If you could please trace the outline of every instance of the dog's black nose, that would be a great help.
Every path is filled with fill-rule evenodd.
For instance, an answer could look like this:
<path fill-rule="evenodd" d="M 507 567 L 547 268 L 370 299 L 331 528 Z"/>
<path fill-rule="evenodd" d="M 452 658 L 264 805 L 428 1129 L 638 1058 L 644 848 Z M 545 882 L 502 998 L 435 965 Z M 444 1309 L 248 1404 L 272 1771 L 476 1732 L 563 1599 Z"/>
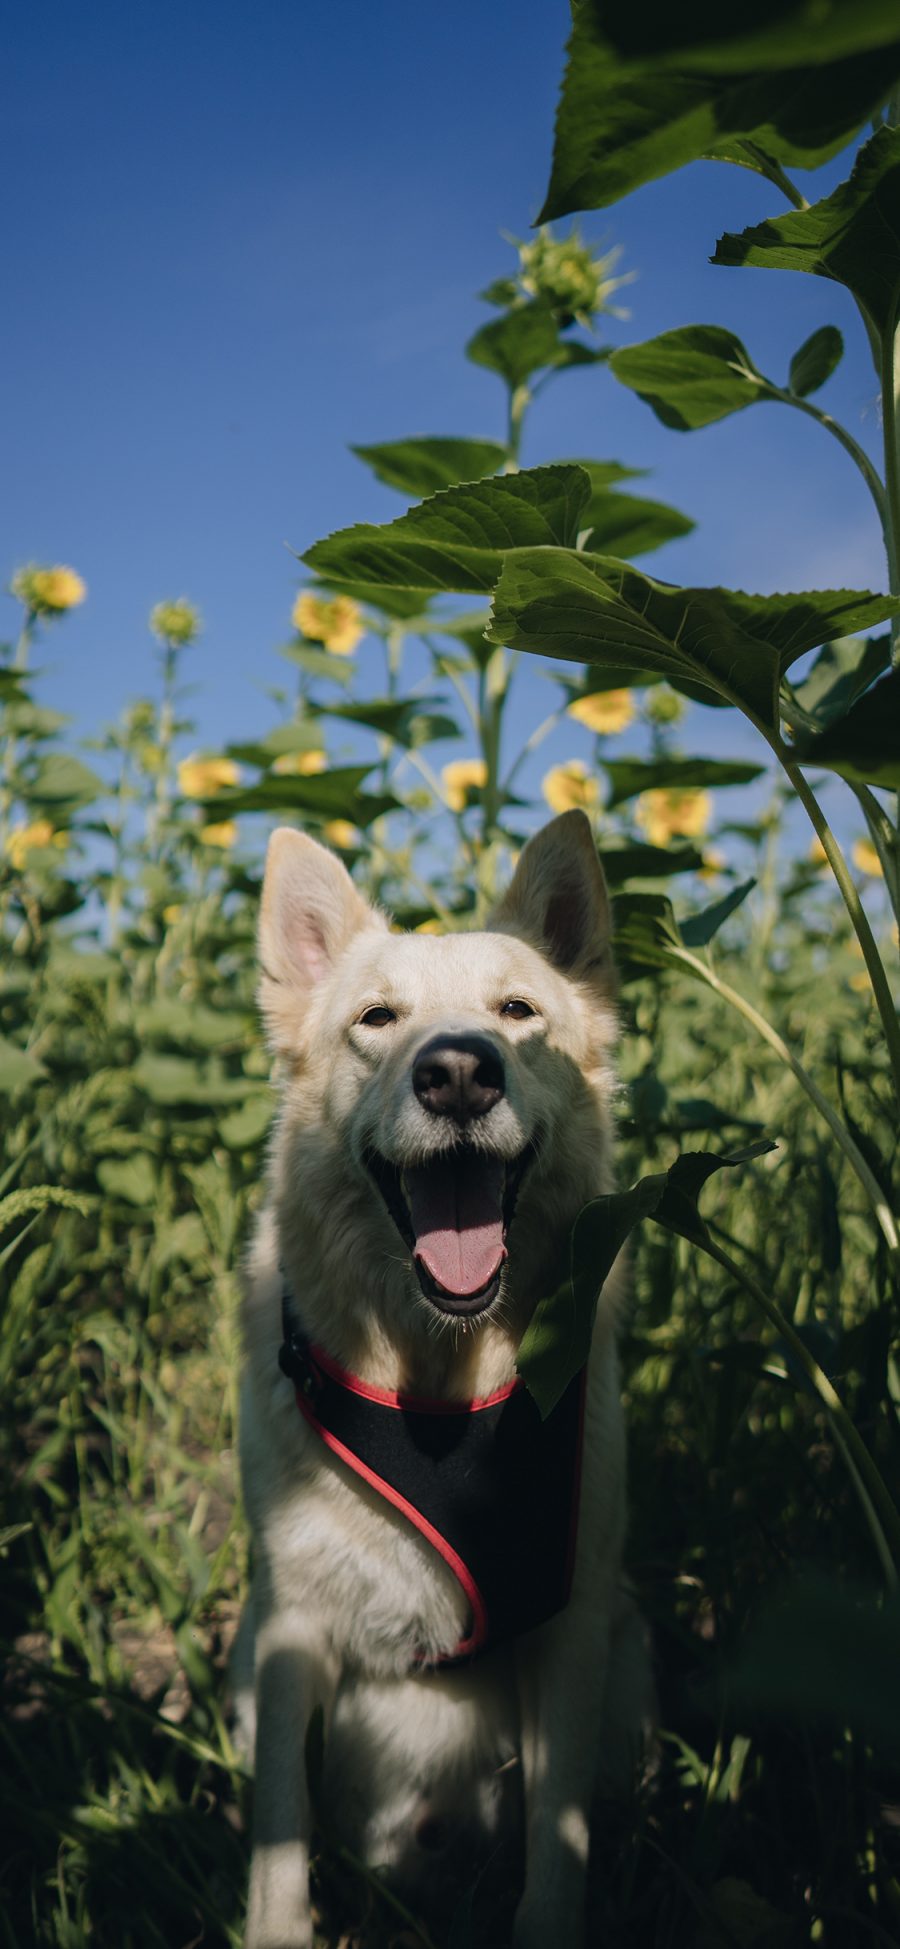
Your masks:
<path fill-rule="evenodd" d="M 505 1078 L 501 1059 L 487 1038 L 472 1034 L 468 1036 L 445 1035 L 436 1037 L 420 1051 L 413 1068 L 413 1086 L 418 1099 L 426 1109 L 437 1116 L 452 1117 L 461 1125 L 486 1114 L 505 1094 Z"/>

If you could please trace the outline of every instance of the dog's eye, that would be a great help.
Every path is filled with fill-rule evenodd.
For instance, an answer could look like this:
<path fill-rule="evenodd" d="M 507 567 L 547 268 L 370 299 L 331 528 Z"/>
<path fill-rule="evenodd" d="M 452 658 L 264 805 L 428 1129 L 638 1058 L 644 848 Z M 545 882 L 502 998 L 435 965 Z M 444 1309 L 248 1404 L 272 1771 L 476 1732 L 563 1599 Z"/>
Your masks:
<path fill-rule="evenodd" d="M 510 998 L 502 1004 L 499 1011 L 502 1016 L 519 1020 L 523 1020 L 533 1016 L 536 1012 L 527 1002 L 520 998 Z"/>
<path fill-rule="evenodd" d="M 375 1005 L 366 1009 L 358 1019 L 360 1025 L 370 1026 L 374 1028 L 381 1028 L 396 1020 L 394 1012 L 388 1007 L 381 1005 Z"/>

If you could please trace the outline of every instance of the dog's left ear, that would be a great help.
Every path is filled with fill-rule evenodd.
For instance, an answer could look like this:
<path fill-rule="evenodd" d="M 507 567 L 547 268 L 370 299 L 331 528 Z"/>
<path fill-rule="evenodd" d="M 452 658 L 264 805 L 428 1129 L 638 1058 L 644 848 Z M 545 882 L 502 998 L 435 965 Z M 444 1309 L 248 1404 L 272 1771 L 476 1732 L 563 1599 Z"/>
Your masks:
<path fill-rule="evenodd" d="M 525 844 L 509 888 L 486 924 L 490 930 L 518 934 L 543 950 L 556 967 L 568 975 L 600 981 L 609 990 L 615 985 L 610 945 L 611 926 L 608 894 L 589 820 L 582 810 L 571 810 L 553 820 Z"/>

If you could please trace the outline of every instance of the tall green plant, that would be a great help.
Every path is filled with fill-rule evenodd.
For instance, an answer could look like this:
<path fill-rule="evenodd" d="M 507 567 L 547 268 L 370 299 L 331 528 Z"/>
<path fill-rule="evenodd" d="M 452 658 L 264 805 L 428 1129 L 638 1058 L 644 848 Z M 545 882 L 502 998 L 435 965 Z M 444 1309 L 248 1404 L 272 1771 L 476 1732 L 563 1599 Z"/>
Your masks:
<path fill-rule="evenodd" d="M 857 300 L 882 385 L 885 453 L 880 475 L 848 430 L 810 401 L 842 356 L 841 334 L 826 326 L 797 350 L 784 385 L 763 376 L 738 338 L 716 326 L 680 327 L 646 344 L 605 354 L 566 343 L 560 332 L 576 313 L 545 289 L 527 301 L 507 285 L 492 293 L 508 307 L 467 349 L 502 375 L 510 395 L 504 476 L 452 482 L 391 523 L 347 529 L 311 547 L 304 559 L 328 584 L 396 604 L 458 591 L 492 597 L 484 647 L 471 646 L 495 696 L 503 696 L 512 652 L 525 651 L 588 666 L 588 685 L 665 681 L 698 704 L 739 711 L 748 719 L 808 815 L 846 907 L 871 985 L 896 1102 L 900 1107 L 900 1025 L 885 953 L 809 773 L 824 770 L 842 775 L 863 808 L 895 914 L 900 914 L 900 834 L 883 790 L 900 791 L 900 136 L 889 117 L 861 150 L 848 183 L 811 208 L 786 173 L 791 166 L 814 167 L 836 153 L 883 103 L 900 76 L 900 29 L 893 5 L 834 0 L 819 11 L 811 46 L 804 8 L 740 9 L 717 31 L 705 8 L 603 7 L 584 0 L 576 9 L 545 217 L 607 204 L 636 185 L 704 154 L 750 168 L 773 182 L 793 206 L 789 214 L 720 241 L 715 262 L 799 269 L 842 282 Z M 573 463 L 519 470 L 523 405 L 563 365 L 604 359 L 618 380 L 640 393 L 666 425 L 688 431 L 765 399 L 813 416 L 859 467 L 884 530 L 889 594 L 835 590 L 758 597 L 716 588 L 680 589 L 654 580 L 622 558 L 637 550 L 611 539 L 608 512 L 615 493 L 598 465 Z M 620 908 L 621 937 L 631 964 L 681 971 L 702 982 L 764 1039 L 801 1088 L 864 1191 L 898 1288 L 900 1233 L 891 1157 L 863 1137 L 763 1011 L 716 973 L 710 943 L 736 901 L 721 902 L 706 924 L 680 930 L 667 901 L 645 896 Z M 874 1515 L 873 1531 L 887 1575 L 896 1576 L 900 1530 Z M 540 1345 L 544 1372 L 560 1380 L 568 1359 L 550 1322 Z M 780 1308 L 747 1278 L 745 1286 L 786 1333 L 794 1294 Z M 589 1311 L 597 1286 L 575 1264 L 571 1291 Z M 819 657 L 799 683 L 789 673 L 813 649 Z"/>

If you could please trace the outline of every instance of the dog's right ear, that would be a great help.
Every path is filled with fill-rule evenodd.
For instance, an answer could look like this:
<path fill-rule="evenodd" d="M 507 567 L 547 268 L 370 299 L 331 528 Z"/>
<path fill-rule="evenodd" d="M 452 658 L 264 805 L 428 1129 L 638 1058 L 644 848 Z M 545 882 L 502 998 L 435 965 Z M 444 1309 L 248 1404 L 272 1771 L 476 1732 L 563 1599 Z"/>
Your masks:
<path fill-rule="evenodd" d="M 342 862 L 323 846 L 296 829 L 278 827 L 270 837 L 266 860 L 258 938 L 260 973 L 258 998 L 266 1023 L 270 1044 L 277 1053 L 289 1053 L 296 1045 L 297 1032 L 308 998 L 358 932 L 364 929 L 384 930 L 387 922 L 359 893 Z"/>

